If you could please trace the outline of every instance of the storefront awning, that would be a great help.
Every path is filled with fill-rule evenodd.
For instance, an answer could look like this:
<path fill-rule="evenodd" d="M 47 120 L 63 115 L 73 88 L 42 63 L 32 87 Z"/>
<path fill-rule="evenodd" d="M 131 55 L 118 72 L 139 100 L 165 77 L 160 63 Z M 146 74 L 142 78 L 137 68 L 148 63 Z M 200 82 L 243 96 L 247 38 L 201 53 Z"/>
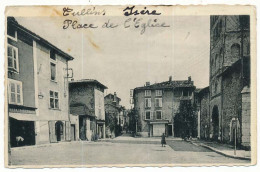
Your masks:
<path fill-rule="evenodd" d="M 37 121 L 37 116 L 34 114 L 30 114 L 16 113 L 11 113 L 10 111 L 9 116 L 10 117 L 11 117 L 18 120 L 25 121 Z"/>

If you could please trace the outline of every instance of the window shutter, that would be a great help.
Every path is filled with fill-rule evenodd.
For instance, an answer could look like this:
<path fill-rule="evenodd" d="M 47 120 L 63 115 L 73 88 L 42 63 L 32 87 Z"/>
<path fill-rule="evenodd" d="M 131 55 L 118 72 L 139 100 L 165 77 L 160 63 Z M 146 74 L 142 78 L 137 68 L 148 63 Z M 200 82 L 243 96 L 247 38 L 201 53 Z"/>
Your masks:
<path fill-rule="evenodd" d="M 65 132 L 66 138 L 65 136 L 66 141 L 70 141 L 71 140 L 70 135 L 70 121 L 65 121 L 66 131 Z"/>
<path fill-rule="evenodd" d="M 153 120 L 154 114 L 153 110 L 152 112 L 151 110 L 150 115 L 151 120 Z"/>
<path fill-rule="evenodd" d="M 151 99 L 149 97 L 148 102 L 148 107 L 151 107 Z"/>
<path fill-rule="evenodd" d="M 57 142 L 57 139 L 55 131 L 55 121 L 48 121 L 49 125 L 49 138 L 51 143 L 53 143 Z"/>
<path fill-rule="evenodd" d="M 159 101 L 159 107 L 162 107 L 162 98 L 160 98 Z"/>

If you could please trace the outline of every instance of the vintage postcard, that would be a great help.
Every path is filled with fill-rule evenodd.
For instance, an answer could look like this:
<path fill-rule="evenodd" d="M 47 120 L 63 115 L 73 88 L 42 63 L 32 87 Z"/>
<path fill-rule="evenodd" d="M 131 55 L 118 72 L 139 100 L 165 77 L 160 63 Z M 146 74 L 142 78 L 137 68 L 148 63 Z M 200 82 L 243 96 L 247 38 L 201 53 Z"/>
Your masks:
<path fill-rule="evenodd" d="M 231 166 L 240 165 L 247 166 L 256 164 L 256 17 L 254 6 L 231 6 L 219 5 L 197 6 L 130 6 L 6 6 L 5 53 L 5 165 L 10 168 L 75 167 L 176 166 Z"/>

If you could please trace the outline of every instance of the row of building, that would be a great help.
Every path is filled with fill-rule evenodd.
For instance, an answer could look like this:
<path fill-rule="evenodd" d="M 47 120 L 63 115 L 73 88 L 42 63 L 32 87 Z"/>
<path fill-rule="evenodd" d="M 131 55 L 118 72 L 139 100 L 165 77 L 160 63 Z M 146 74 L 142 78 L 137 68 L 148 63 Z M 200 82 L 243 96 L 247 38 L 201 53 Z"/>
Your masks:
<path fill-rule="evenodd" d="M 201 139 L 205 139 L 229 143 L 234 143 L 235 139 L 239 145 L 246 148 L 250 148 L 250 84 L 250 30 L 249 26 L 250 20 L 249 16 L 210 16 L 210 61 L 209 86 L 202 89 L 196 89 L 190 76 L 187 80 L 173 80 L 171 76 L 168 81 L 152 84 L 148 82 L 143 86 L 131 90 L 131 98 L 134 105 L 134 110 L 138 117 L 137 128 L 137 133 L 143 136 L 161 136 L 163 132 L 168 136 L 175 136 L 180 137 L 181 135 L 176 117 L 179 112 L 181 103 L 185 101 L 190 101 L 190 103 L 195 105 L 194 110 L 197 114 L 197 118 L 193 118 L 197 124 L 197 137 Z"/>
<path fill-rule="evenodd" d="M 7 17 L 7 36 L 6 41 L 7 53 L 7 85 L 8 83 L 7 91 L 9 131 L 9 142 L 12 147 L 27 145 L 34 145 L 64 141 L 83 140 L 96 140 L 101 138 L 105 138 L 109 131 L 106 130 L 105 113 L 110 113 L 111 106 L 116 109 L 113 113 L 120 123 L 120 125 L 124 125 L 123 111 L 122 107 L 119 103 L 120 99 L 114 94 L 111 98 L 111 94 L 104 96 L 104 90 L 108 88 L 97 80 L 87 79 L 76 81 L 72 80 L 73 74 L 73 70 L 68 67 L 68 62 L 74 58 L 43 38 L 19 24 L 13 17 Z"/>

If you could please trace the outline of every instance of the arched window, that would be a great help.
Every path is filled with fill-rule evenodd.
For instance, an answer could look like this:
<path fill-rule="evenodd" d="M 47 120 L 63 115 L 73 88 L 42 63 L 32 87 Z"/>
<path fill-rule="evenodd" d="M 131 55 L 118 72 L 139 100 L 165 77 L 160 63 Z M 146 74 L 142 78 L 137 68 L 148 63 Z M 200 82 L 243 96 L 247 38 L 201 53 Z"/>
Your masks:
<path fill-rule="evenodd" d="M 214 88 L 215 95 L 217 93 L 217 89 L 218 85 L 217 80 L 215 83 L 215 90 Z"/>
<path fill-rule="evenodd" d="M 231 48 L 231 54 L 232 58 L 239 58 L 240 54 L 240 45 L 236 43 L 232 45 Z"/>

